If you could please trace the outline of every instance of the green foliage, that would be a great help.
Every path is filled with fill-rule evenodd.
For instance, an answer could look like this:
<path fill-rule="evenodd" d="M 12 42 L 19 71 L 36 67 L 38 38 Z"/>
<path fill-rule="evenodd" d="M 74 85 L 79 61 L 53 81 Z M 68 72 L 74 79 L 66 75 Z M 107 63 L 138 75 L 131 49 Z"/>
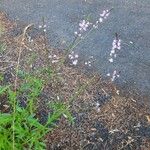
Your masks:
<path fill-rule="evenodd" d="M 72 124 L 73 122 L 73 118 L 70 112 L 69 111 L 69 107 L 68 107 L 64 104 L 60 102 L 56 102 L 54 103 L 50 103 L 50 106 L 54 111 L 52 115 L 49 114 L 47 124 L 45 125 L 53 124 L 53 121 L 54 123 L 56 119 L 54 118 L 58 118 L 62 115 L 68 119 Z"/>
<path fill-rule="evenodd" d="M 22 79 L 25 79 L 26 75 L 27 77 L 28 75 L 29 74 L 21 70 L 18 70 L 18 72 L 17 76 Z"/>
<path fill-rule="evenodd" d="M 51 67 L 49 66 L 50 67 L 43 68 L 41 69 L 41 73 L 47 75 L 48 79 L 49 77 L 50 79 L 53 74 L 54 73 Z"/>
<path fill-rule="evenodd" d="M 34 105 L 36 101 L 36 100 L 41 92 L 42 91 L 42 87 L 43 85 L 41 80 L 36 78 L 37 77 L 27 76 L 26 78 L 26 82 L 24 82 L 21 86 L 19 90 L 20 90 L 21 95 L 25 95 L 26 99 L 27 97 L 28 102 L 28 106 L 27 108 L 30 113 L 33 113 L 36 109 L 36 107 L 32 105 Z"/>
<path fill-rule="evenodd" d="M 5 53 L 6 48 L 6 44 L 0 42 L 0 55 L 3 55 L 4 51 Z"/>
<path fill-rule="evenodd" d="M 4 31 L 4 28 L 2 24 L 0 22 L 0 38 L 3 33 Z"/>
<path fill-rule="evenodd" d="M 33 64 L 37 57 L 38 56 L 36 52 L 32 51 L 27 58 L 26 61 L 28 64 L 29 65 Z"/>
<path fill-rule="evenodd" d="M 0 81 L 3 81 L 4 78 L 2 73 L 0 73 Z"/>
<path fill-rule="evenodd" d="M 0 86 L 0 95 L 4 93 L 8 88 L 8 86 Z"/>
<path fill-rule="evenodd" d="M 11 109 L 8 113 L 0 113 L 0 150 L 13 150 L 11 149 L 20 150 L 22 149 L 27 150 L 32 150 L 30 149 L 38 150 L 42 150 L 46 149 L 46 145 L 44 140 L 44 136 L 53 129 L 54 126 L 56 121 L 63 115 L 67 118 L 72 122 L 73 122 L 73 120 L 68 107 L 64 104 L 60 102 L 58 103 L 51 103 L 49 104 L 51 109 L 52 109 L 52 113 L 48 115 L 47 123 L 43 124 L 42 125 L 36 115 L 37 108 L 36 107 L 36 102 L 43 88 L 43 81 L 37 78 L 24 73 L 24 72 L 19 71 L 18 74 L 19 77 L 23 78 L 23 82 L 20 86 L 20 88 L 16 91 L 18 92 L 11 90 L 11 86 L 0 86 L 0 96 L 4 94 L 9 96 L 8 97 L 9 105 Z M 21 107 L 19 103 L 19 98 L 17 98 L 21 95 L 25 95 L 27 99 L 27 106 L 25 107 Z"/>

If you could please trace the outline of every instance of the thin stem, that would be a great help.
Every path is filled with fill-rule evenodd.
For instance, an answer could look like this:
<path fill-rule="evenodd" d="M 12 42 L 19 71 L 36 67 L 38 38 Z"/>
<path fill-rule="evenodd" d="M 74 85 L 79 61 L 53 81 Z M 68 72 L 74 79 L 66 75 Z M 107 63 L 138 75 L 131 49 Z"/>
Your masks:
<path fill-rule="evenodd" d="M 82 38 L 75 44 L 71 44 L 71 49 L 69 45 L 69 48 L 66 50 L 69 51 L 70 51 L 74 49 L 78 44 L 82 42 L 82 40 L 83 40 L 96 28 L 92 27 L 83 38 Z M 112 7 L 107 13 L 110 13 L 113 9 Z M 78 38 L 75 38 L 75 42 L 72 43 L 75 43 Z"/>
<path fill-rule="evenodd" d="M 79 39 L 78 37 L 76 38 L 75 39 L 73 43 L 73 44 L 70 45 L 66 51 L 65 57 L 61 59 L 63 60 L 60 61 L 60 64 L 63 64 L 65 61 L 67 57 L 70 52 L 71 51 L 83 41 L 95 28 L 91 28 L 84 37 Z"/>
<path fill-rule="evenodd" d="M 16 72 L 14 84 L 14 88 L 15 96 L 17 96 L 17 92 L 18 80 L 18 75 L 20 63 L 21 56 L 22 50 L 22 45 L 24 45 L 25 36 L 28 29 L 29 28 L 34 25 L 32 24 L 30 24 L 26 27 L 25 28 L 23 32 L 21 40 L 21 44 L 19 50 L 17 62 L 16 68 Z M 12 125 L 13 133 L 12 137 L 13 135 L 12 139 L 13 137 L 13 150 L 15 149 L 15 120 L 16 106 L 16 99 L 14 99 L 13 102 L 13 120 Z"/>

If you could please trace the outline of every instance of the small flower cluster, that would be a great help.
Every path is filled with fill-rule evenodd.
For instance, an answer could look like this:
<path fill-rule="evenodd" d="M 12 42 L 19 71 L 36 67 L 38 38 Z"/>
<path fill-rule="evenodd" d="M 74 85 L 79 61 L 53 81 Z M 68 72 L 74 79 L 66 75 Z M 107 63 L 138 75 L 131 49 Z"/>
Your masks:
<path fill-rule="evenodd" d="M 116 51 L 121 49 L 121 40 L 116 38 L 113 40 L 112 47 L 110 54 L 109 62 L 111 62 L 111 63 L 115 60 L 113 59 L 117 57 Z"/>
<path fill-rule="evenodd" d="M 77 32 L 76 30 L 74 33 L 77 37 L 81 37 L 82 39 L 82 33 L 86 31 L 87 31 L 88 28 L 92 25 L 93 28 L 98 28 L 98 24 L 103 22 L 105 18 L 106 20 L 108 16 L 109 16 L 110 12 L 109 10 L 104 10 L 102 11 L 104 12 L 100 13 L 100 17 L 98 19 L 95 24 L 92 23 L 88 21 L 84 20 L 80 21 L 79 24 L 79 31 Z"/>
<path fill-rule="evenodd" d="M 87 66 L 91 67 L 91 61 L 87 61 L 86 60 L 85 65 L 89 65 Z"/>
<path fill-rule="evenodd" d="M 39 29 L 42 29 L 45 33 L 46 31 L 46 29 L 47 25 L 45 24 L 43 25 L 39 25 Z"/>
<path fill-rule="evenodd" d="M 90 56 L 88 61 L 84 61 L 86 62 L 84 64 L 90 67 L 91 67 L 93 62 L 95 61 L 93 56 Z"/>
<path fill-rule="evenodd" d="M 108 73 L 107 76 L 112 78 L 111 79 L 112 82 L 115 81 L 116 78 L 120 77 L 119 73 L 115 70 L 114 70 L 112 74 Z"/>
<path fill-rule="evenodd" d="M 121 41 L 122 40 L 118 39 L 118 37 L 116 33 L 116 38 L 113 40 L 112 47 L 110 54 L 110 58 L 108 59 L 111 64 L 112 62 L 113 64 L 114 60 L 117 56 L 116 52 L 121 49 Z M 115 81 L 116 78 L 120 77 L 119 72 L 116 71 L 118 70 L 114 70 L 111 75 L 109 72 L 107 75 L 107 76 L 112 78 L 111 79 L 112 82 Z"/>
<path fill-rule="evenodd" d="M 52 60 L 51 61 L 52 63 L 56 63 L 59 62 L 59 57 L 58 56 L 54 54 L 55 55 L 49 55 L 48 58 Z"/>
<path fill-rule="evenodd" d="M 107 19 L 108 15 L 109 17 L 110 11 L 108 10 L 104 10 L 100 15 L 100 19 L 98 20 Z M 101 22 L 101 21 L 100 20 L 100 22 Z"/>
<path fill-rule="evenodd" d="M 84 20 L 80 21 L 79 26 L 79 31 L 77 33 L 77 31 L 73 33 L 79 37 L 81 37 L 83 32 L 86 31 L 87 31 L 88 28 L 91 24 L 89 21 Z"/>
<path fill-rule="evenodd" d="M 86 31 L 90 24 L 91 23 L 85 20 L 82 20 L 79 24 L 79 29 L 81 32 Z"/>
<path fill-rule="evenodd" d="M 72 65 L 76 66 L 78 62 L 79 55 L 77 53 L 76 55 L 74 51 L 72 51 L 68 56 L 69 60 L 70 59 L 72 63 Z"/>
<path fill-rule="evenodd" d="M 98 20 L 97 20 L 95 24 L 93 24 L 93 28 L 98 28 L 99 23 L 101 23 L 106 19 L 108 19 L 106 18 L 110 15 L 110 11 L 108 10 L 103 10 L 103 11 L 101 14 L 100 12 L 100 16 Z"/>

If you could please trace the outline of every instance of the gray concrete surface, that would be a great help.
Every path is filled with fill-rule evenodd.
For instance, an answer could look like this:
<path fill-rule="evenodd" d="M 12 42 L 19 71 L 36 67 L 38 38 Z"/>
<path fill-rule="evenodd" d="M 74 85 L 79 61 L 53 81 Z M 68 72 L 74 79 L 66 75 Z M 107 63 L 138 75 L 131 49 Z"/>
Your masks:
<path fill-rule="evenodd" d="M 47 30 L 49 39 L 51 44 L 55 47 L 61 47 L 62 40 L 66 40 L 68 43 L 72 41 L 74 37 L 74 32 L 78 28 L 78 24 L 80 20 L 81 20 L 89 15 L 94 20 L 99 17 L 99 14 L 102 10 L 107 9 L 114 8 L 109 17 L 105 22 L 99 29 L 95 31 L 87 38 L 77 47 L 74 49 L 81 54 L 84 60 L 89 56 L 93 55 L 97 60 L 95 65 L 98 71 L 105 76 L 109 69 L 112 70 L 115 68 L 121 72 L 121 76 L 117 82 L 123 87 L 135 87 L 139 89 L 143 92 L 150 94 L 150 27 L 150 0 L 2 0 L 0 4 L 0 10 L 6 11 L 12 19 L 18 20 L 22 22 L 30 23 L 34 23 L 38 26 L 41 22 L 44 15 L 47 26 Z M 122 48 L 114 64 L 109 65 L 108 58 L 115 32 L 117 32 L 122 40 Z M 133 44 L 130 42 L 132 40 Z"/>

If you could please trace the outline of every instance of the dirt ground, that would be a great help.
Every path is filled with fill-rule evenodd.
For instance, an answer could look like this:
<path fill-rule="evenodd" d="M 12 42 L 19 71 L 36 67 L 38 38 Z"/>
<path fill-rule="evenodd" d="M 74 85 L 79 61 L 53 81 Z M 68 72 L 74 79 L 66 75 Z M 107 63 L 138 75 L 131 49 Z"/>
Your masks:
<path fill-rule="evenodd" d="M 0 71 L 4 77 L 4 81 L 0 83 L 3 84 L 14 83 L 15 69 L 18 57 L 19 50 L 21 49 L 20 69 L 26 72 L 31 73 L 36 75 L 40 69 L 50 66 L 52 67 L 55 73 L 51 78 L 46 74 L 39 74 L 39 77 L 46 81 L 43 91 L 38 100 L 38 107 L 37 114 L 42 124 L 46 121 L 49 110 L 46 105 L 47 102 L 52 101 L 61 101 L 70 105 L 70 110 L 74 118 L 74 124 L 70 124 L 66 119 L 64 115 L 57 124 L 57 127 L 51 132 L 45 136 L 47 146 L 47 150 L 150 150 L 150 108 L 143 102 L 140 102 L 139 99 L 131 94 L 117 94 L 117 88 L 111 82 L 103 80 L 100 75 L 95 73 L 87 74 L 84 68 L 79 66 L 75 67 L 71 67 L 66 59 L 65 64 L 53 63 L 51 59 L 47 56 L 56 55 L 59 62 L 64 56 L 64 52 L 65 51 L 51 48 L 47 41 L 44 33 L 32 25 L 28 26 L 20 23 L 13 22 L 8 19 L 7 15 L 0 11 L 0 23 L 4 29 L 3 35 L 0 38 L 0 42 L 5 44 L 5 51 L 1 52 L 0 61 Z M 0 109 L 2 112 L 6 112 L 5 104 L 6 102 L 5 97 L 1 97 L 0 101 L 1 101 Z M 30 27 L 25 32 L 26 27 Z M 25 102 L 21 98 L 20 101 Z M 140 97 L 141 101 L 144 100 Z"/>

